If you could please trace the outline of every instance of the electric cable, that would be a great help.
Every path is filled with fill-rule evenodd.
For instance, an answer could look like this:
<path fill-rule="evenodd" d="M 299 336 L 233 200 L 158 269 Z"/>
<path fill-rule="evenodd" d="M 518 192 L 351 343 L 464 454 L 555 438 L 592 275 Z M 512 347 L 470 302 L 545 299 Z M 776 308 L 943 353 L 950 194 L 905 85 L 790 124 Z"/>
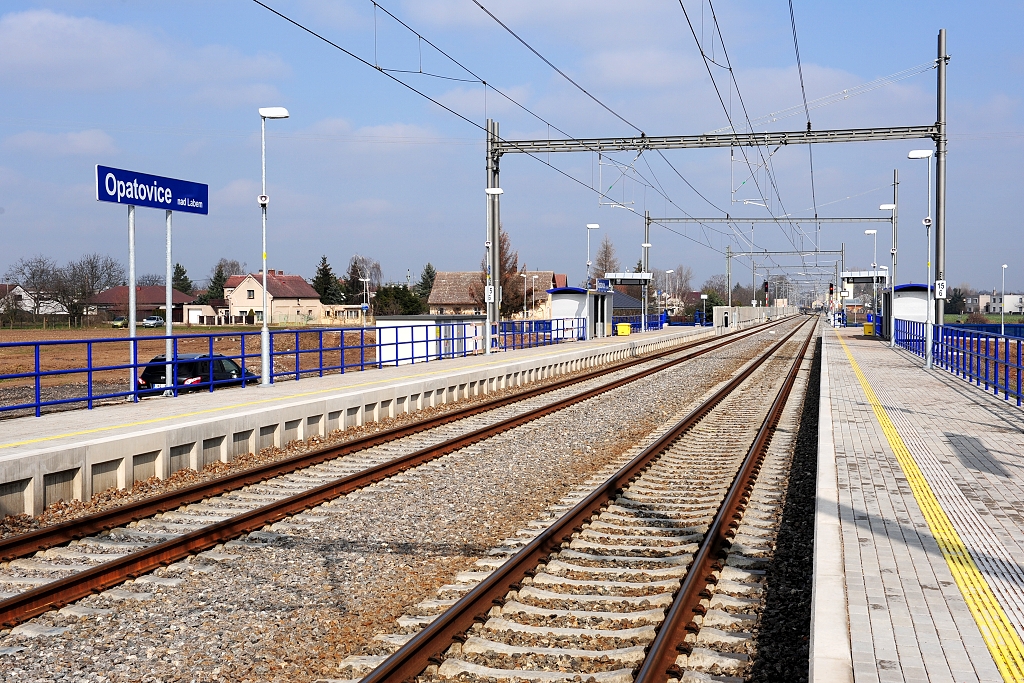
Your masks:
<path fill-rule="evenodd" d="M 347 49 L 270 6 L 259 0 L 253 0 L 254 3 L 303 31 L 340 51 L 366 66 L 374 69 L 399 84 L 463 121 L 486 133 L 487 129 L 466 116 L 442 103 L 418 89 L 366 60 Z M 612 198 L 553 165 L 528 150 L 521 148 L 513 141 L 506 140 L 498 136 L 499 140 L 507 144 L 514 146 L 529 157 L 554 170 L 561 175 L 611 201 Z M 685 234 L 662 225 L 667 230 L 718 253 L 725 253 L 717 249 L 709 243 L 703 243 Z M 623 207 L 637 216 L 641 215 L 631 208 Z"/>
<path fill-rule="evenodd" d="M 797 32 L 793 0 L 788 0 L 793 42 L 806 120 L 807 131 L 810 132 L 812 127 L 807 99 Z M 815 219 L 818 215 L 815 187 L 813 153 L 812 145 L 807 145 L 809 160 L 811 194 Z M 821 226 L 819 221 L 817 228 L 815 244 L 820 246 Z"/>

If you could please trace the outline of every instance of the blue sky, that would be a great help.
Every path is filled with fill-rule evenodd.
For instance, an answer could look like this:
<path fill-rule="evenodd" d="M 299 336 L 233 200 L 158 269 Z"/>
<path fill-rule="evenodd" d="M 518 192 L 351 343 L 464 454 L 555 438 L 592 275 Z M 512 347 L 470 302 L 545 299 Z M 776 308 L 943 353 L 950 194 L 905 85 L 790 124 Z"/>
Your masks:
<path fill-rule="evenodd" d="M 43 252 L 61 261 L 95 250 L 127 259 L 125 210 L 95 201 L 93 166 L 97 163 L 209 183 L 209 216 L 175 215 L 175 259 L 202 278 L 220 256 L 246 261 L 254 271 L 259 261 L 259 106 L 286 106 L 293 117 L 268 123 L 269 266 L 310 276 L 323 252 L 340 272 L 354 252 L 380 259 L 386 279 L 402 280 L 431 260 L 439 270 L 477 268 L 484 243 L 484 151 L 481 131 L 250 2 L 68 2 L 6 2 L 0 20 L 0 208 L 0 274 L 19 257 Z M 997 287 L 1000 263 L 1008 263 L 1007 288 L 1024 289 L 1018 170 L 1024 139 L 1021 105 L 1024 53 L 1014 29 L 1024 18 L 1020 3 L 794 3 L 808 98 L 822 97 L 932 60 L 938 28 L 948 30 L 949 80 L 948 280 Z M 728 125 L 679 5 L 668 0 L 561 2 L 488 0 L 484 5 L 600 100 L 651 135 L 701 133 Z M 643 224 L 636 214 L 597 205 L 597 159 L 580 155 L 552 155 L 549 162 L 579 183 L 524 155 L 506 155 L 502 165 L 502 220 L 526 264 L 583 278 L 587 223 L 599 222 L 626 263 L 636 262 Z M 384 6 L 491 84 L 574 137 L 628 135 L 634 131 L 579 92 L 488 18 L 471 0 L 393 1 Z M 878 204 L 889 201 L 893 168 L 901 173 L 901 281 L 924 279 L 925 167 L 905 154 L 928 143 L 914 141 L 814 147 L 816 195 L 821 215 L 878 215 Z M 716 4 L 715 10 L 746 108 L 752 118 L 801 103 L 786 2 Z M 470 77 L 366 1 L 271 0 L 269 4 L 357 54 L 386 68 L 426 71 L 455 78 Z M 930 71 L 810 113 L 815 129 L 932 123 L 936 72 Z M 688 187 L 658 155 L 647 153 L 634 167 L 676 205 L 636 180 L 618 184 L 609 193 L 655 215 L 721 215 Z M 726 268 L 720 252 L 733 238 L 724 232 L 688 231 L 693 240 L 653 227 L 653 267 L 692 266 L 697 284 Z M 763 208 L 730 203 L 730 160 L 726 150 L 668 151 L 665 156 L 711 203 L 736 215 L 766 216 Z M 812 204 L 806 147 L 780 149 L 771 159 L 780 199 L 771 199 L 774 212 L 808 215 Z M 477 83 L 395 74 L 482 126 L 485 116 L 484 86 Z M 872 245 L 863 228 L 879 227 L 879 261 L 886 264 L 890 238 L 885 226 L 824 226 L 822 249 L 847 244 L 849 266 L 870 264 Z M 548 126 L 490 91 L 485 114 L 498 120 L 505 139 L 547 137 Z M 163 217 L 159 211 L 139 209 L 139 272 L 163 272 Z M 706 49 L 722 60 L 706 3 L 685 2 Z M 759 248 L 789 249 L 790 235 L 765 225 L 754 233 Z M 767 125 L 773 130 L 802 129 L 802 115 Z M 733 164 L 738 185 L 747 167 Z M 634 153 L 614 157 L 629 165 Z M 732 92 L 732 113 L 742 112 Z M 757 198 L 744 188 L 736 198 Z"/>

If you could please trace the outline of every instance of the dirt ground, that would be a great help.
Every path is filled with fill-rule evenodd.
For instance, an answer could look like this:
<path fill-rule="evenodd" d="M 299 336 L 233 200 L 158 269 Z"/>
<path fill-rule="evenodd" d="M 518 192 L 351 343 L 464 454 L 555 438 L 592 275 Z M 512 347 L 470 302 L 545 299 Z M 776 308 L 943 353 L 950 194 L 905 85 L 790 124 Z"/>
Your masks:
<path fill-rule="evenodd" d="M 132 350 L 126 329 L 52 329 L 0 330 L 0 344 L 11 342 L 45 342 L 39 348 L 39 370 L 59 372 L 42 379 L 42 386 L 86 385 L 88 373 L 81 370 L 93 367 L 92 382 L 108 385 L 129 385 L 129 369 L 115 367 L 131 363 Z M 322 352 L 322 364 L 339 372 L 343 353 L 345 370 L 356 370 L 361 362 L 373 362 L 375 358 L 375 329 L 345 331 L 343 345 L 340 332 L 312 329 L 275 337 L 274 352 L 285 354 L 274 357 L 275 372 L 290 372 L 319 368 L 321 363 L 320 344 L 329 349 Z M 233 358 L 258 375 L 260 362 L 259 328 L 227 328 L 175 327 L 178 354 L 214 352 Z M 22 387 L 34 385 L 33 377 L 16 378 L 8 375 L 35 371 L 35 345 L 0 348 L 0 387 Z M 165 339 L 139 341 L 137 353 L 138 362 L 143 363 L 165 352 Z M 159 337 L 163 330 L 138 328 L 138 337 Z M 189 339 L 189 334 L 202 335 Z"/>

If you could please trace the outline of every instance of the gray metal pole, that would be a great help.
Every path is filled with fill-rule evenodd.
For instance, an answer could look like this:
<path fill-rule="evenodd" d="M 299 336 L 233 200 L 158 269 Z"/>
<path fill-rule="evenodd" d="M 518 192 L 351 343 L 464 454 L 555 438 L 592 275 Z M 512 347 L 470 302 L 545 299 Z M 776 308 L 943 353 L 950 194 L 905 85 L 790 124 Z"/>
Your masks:
<path fill-rule="evenodd" d="M 728 306 L 732 308 L 732 301 L 731 294 L 732 290 L 731 279 L 731 245 L 726 245 L 727 280 L 728 286 Z"/>
<path fill-rule="evenodd" d="M 488 235 L 487 240 L 490 244 L 487 267 L 487 277 L 494 288 L 493 300 L 486 304 L 487 319 L 486 344 L 485 353 L 491 353 L 491 326 L 499 323 L 500 315 L 501 292 L 500 249 L 500 195 L 488 193 Z M 499 122 L 487 119 L 487 150 L 486 167 L 488 188 L 499 188 L 499 158 L 496 152 L 496 147 L 499 137 Z"/>
<path fill-rule="evenodd" d="M 890 300 L 890 309 L 888 313 L 891 320 L 890 323 L 891 332 L 890 339 L 890 347 L 895 348 L 895 317 L 894 313 L 895 293 L 895 287 L 897 283 L 898 241 L 898 169 L 894 169 L 893 194 L 893 203 L 894 207 L 892 215 L 892 240 L 891 259 L 892 277 L 890 291 L 891 295 Z"/>
<path fill-rule="evenodd" d="M 174 384 L 172 359 L 173 351 L 173 343 L 170 338 L 173 333 L 172 313 L 173 309 L 172 266 L 172 210 L 166 210 L 165 214 L 166 228 L 165 309 L 165 335 L 169 338 L 165 339 L 165 385 L 169 387 Z M 172 395 L 173 391 L 169 389 L 164 392 L 164 395 Z"/>
<path fill-rule="evenodd" d="M 650 221 L 649 211 L 645 211 L 644 245 L 642 248 L 642 269 L 643 273 L 649 273 L 649 247 L 645 245 L 649 245 Z M 642 296 L 643 300 L 642 309 L 642 318 L 641 331 L 646 333 L 647 329 L 648 297 L 648 288 L 646 281 L 642 286 Z"/>
<path fill-rule="evenodd" d="M 136 294 L 135 217 L 135 205 L 128 205 L 129 274 L 128 285 L 128 322 L 129 338 L 133 341 L 131 342 L 129 363 L 134 363 L 134 341 L 137 335 Z M 131 379 L 130 384 L 133 393 L 132 400 L 137 400 L 136 392 L 138 379 L 135 367 L 129 369 Z"/>
<path fill-rule="evenodd" d="M 926 272 L 928 280 L 928 287 L 927 294 L 928 302 L 926 320 L 926 343 L 925 352 L 926 360 L 925 365 L 926 369 L 932 369 L 932 329 L 935 319 L 935 303 L 932 290 L 933 282 L 932 259 L 933 247 L 930 234 L 932 221 L 930 214 L 925 220 L 928 257 Z M 928 202 L 929 214 L 931 213 L 932 173 L 931 159 L 927 159 L 928 165 L 928 191 L 929 197 Z"/>
<path fill-rule="evenodd" d="M 261 333 L 261 371 L 260 380 L 261 386 L 269 387 L 271 378 L 270 355 L 270 338 L 268 324 L 270 313 L 268 309 L 267 276 L 267 254 L 266 235 L 267 207 L 265 203 L 262 207 L 262 307 L 263 311 Z M 261 158 L 262 180 L 262 196 L 266 194 L 265 118 L 261 116 Z"/>
<path fill-rule="evenodd" d="M 946 53 L 946 29 L 940 29 L 938 36 L 937 97 L 937 115 L 936 126 L 938 133 L 936 141 L 935 215 L 935 262 L 934 271 L 936 280 L 945 280 L 946 194 L 946 166 L 947 146 L 946 123 L 946 66 L 950 58 Z M 944 324 L 944 299 L 937 299 L 935 303 L 937 324 Z"/>

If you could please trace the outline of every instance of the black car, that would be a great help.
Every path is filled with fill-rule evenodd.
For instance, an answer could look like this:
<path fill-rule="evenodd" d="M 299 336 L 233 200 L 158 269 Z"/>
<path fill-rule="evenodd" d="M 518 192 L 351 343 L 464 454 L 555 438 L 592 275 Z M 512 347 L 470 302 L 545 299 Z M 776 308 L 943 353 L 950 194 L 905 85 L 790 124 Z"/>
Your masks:
<path fill-rule="evenodd" d="M 243 369 L 233 360 L 218 354 L 183 354 L 178 356 L 175 380 L 179 392 L 184 391 L 203 389 L 208 391 L 211 374 L 211 369 L 215 387 L 241 384 L 244 378 L 246 384 L 255 384 L 259 382 L 259 375 Z M 161 393 L 165 390 L 166 372 L 165 355 L 160 355 L 153 358 L 145 367 L 139 379 L 138 393 Z"/>

